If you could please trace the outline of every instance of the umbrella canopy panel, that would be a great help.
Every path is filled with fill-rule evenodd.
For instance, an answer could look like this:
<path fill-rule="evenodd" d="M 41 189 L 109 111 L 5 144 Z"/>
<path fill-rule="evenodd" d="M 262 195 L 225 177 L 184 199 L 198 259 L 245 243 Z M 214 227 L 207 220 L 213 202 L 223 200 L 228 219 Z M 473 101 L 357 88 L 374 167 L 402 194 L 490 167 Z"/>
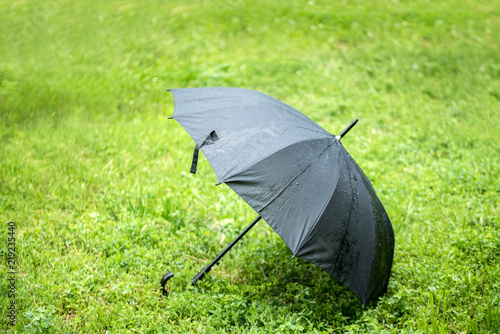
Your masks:
<path fill-rule="evenodd" d="M 328 132 L 297 110 L 267 95 L 258 92 L 245 89 L 224 87 L 225 88 L 171 89 L 175 99 L 175 110 L 172 117 L 180 123 L 196 143 L 202 147 L 202 151 L 216 173 L 219 183 L 223 183 L 226 179 L 239 172 L 241 168 L 245 166 L 297 142 L 332 137 Z M 214 130 L 218 136 L 217 145 L 211 145 L 210 140 L 203 145 L 207 138 Z"/>

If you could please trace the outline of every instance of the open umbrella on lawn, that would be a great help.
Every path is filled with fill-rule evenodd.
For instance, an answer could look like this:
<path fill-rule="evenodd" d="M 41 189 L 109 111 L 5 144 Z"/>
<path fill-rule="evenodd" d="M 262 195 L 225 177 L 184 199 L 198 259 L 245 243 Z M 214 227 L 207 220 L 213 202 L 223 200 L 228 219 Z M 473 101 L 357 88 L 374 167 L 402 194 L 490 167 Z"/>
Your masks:
<path fill-rule="evenodd" d="M 194 277 L 192 283 L 203 277 L 242 236 L 262 218 L 269 224 L 284 241 L 295 256 L 308 260 L 336 278 L 355 293 L 364 305 L 367 301 L 376 299 L 386 291 L 391 271 L 394 249 L 394 232 L 388 216 L 368 179 L 339 141 L 355 123 L 357 119 L 339 136 L 332 135 L 299 111 L 263 93 L 246 89 L 226 88 L 211 88 L 172 89 L 176 107 L 172 118 L 180 123 L 196 143 L 191 169 L 191 173 L 196 173 L 199 150 L 201 149 L 217 175 L 218 184 L 225 183 L 247 202 L 260 215 L 219 256 Z M 162 280 L 162 286 L 174 273 L 168 273 Z"/>

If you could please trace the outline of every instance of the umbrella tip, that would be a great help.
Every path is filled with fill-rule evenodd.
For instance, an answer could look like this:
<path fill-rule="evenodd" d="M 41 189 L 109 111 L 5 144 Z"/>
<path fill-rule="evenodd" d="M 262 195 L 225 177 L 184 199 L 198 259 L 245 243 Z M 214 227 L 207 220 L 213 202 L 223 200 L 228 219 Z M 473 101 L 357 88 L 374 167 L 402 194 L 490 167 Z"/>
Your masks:
<path fill-rule="evenodd" d="M 359 120 L 357 117 L 349 126 L 347 126 L 339 136 L 336 136 L 337 140 L 339 140 L 340 141 L 356 124 Z"/>

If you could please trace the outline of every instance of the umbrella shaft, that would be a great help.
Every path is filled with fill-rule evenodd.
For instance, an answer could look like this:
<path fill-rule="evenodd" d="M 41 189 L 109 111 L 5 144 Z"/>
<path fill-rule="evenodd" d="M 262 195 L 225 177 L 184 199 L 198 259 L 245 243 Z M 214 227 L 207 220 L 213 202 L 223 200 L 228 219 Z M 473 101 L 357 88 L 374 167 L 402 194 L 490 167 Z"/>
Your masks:
<path fill-rule="evenodd" d="M 214 265 L 218 263 L 218 261 L 237 243 L 255 224 L 263 217 L 259 216 L 244 230 L 244 231 L 239 234 L 237 238 L 230 243 L 216 258 L 208 265 L 193 278 L 192 283 L 193 284 L 198 280 L 204 277 L 205 273 L 209 272 Z"/>

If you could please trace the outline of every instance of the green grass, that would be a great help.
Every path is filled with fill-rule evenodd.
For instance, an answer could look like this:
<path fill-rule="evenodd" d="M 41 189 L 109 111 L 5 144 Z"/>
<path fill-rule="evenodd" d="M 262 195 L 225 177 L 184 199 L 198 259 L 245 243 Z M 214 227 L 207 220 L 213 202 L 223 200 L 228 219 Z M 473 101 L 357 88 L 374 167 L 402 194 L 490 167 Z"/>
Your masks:
<path fill-rule="evenodd" d="M 0 1 L 0 257 L 0 332 L 94 333 L 223 332 L 343 333 L 500 333 L 500 42 L 500 4 L 496 1 L 251 1 L 113 1 Z M 257 215 L 225 185 L 214 187 L 217 178 L 204 158 L 196 175 L 188 174 L 194 144 L 178 123 L 167 119 L 173 112 L 173 100 L 167 88 L 231 86 L 260 90 L 297 108 L 334 134 L 358 116 L 361 121 L 342 142 L 371 180 L 392 220 L 397 243 L 388 294 L 364 308 L 354 294 L 316 267 L 292 257 L 287 247 L 266 223 L 260 222 L 201 283 L 182 292 L 182 287 Z M 17 223 L 17 327 L 7 327 L 7 222 Z M 168 284 L 171 294 L 163 298 L 158 290 L 160 277 L 170 269 L 177 274 Z"/>

